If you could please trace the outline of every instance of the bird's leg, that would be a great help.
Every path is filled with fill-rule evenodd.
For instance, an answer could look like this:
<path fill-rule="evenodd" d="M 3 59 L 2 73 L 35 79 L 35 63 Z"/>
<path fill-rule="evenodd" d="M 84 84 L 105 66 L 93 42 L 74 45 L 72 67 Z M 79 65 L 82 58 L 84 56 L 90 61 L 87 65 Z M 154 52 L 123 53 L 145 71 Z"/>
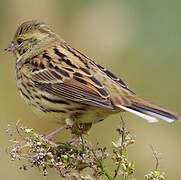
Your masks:
<path fill-rule="evenodd" d="M 57 144 L 52 141 L 52 137 L 61 131 L 66 128 L 69 128 L 69 125 L 66 124 L 64 125 L 60 128 L 49 134 L 48 134 L 44 140 L 51 144 L 55 149 L 57 146 Z"/>
<path fill-rule="evenodd" d="M 65 129 L 67 129 L 71 127 L 72 127 L 72 126 L 74 122 L 74 116 L 70 116 L 70 117 L 66 119 L 66 124 L 59 128 L 53 132 L 47 135 L 45 139 L 46 141 L 50 143 L 50 144 L 56 148 L 57 146 L 57 144 L 52 141 L 53 136 L 60 132 L 61 131 Z"/>
<path fill-rule="evenodd" d="M 51 141 L 52 137 L 64 129 L 69 128 L 69 125 L 66 124 L 64 125 L 58 129 L 51 133 L 46 136 L 46 139 L 49 141 Z"/>
<path fill-rule="evenodd" d="M 83 138 L 83 134 L 88 134 L 88 132 L 92 125 L 92 123 L 79 123 L 81 124 L 74 123 L 72 127 L 71 128 L 72 134 L 76 134 L 72 137 L 72 139 L 68 141 L 68 144 L 71 145 L 80 145 L 82 146 L 82 150 L 85 151 L 85 143 Z"/>
<path fill-rule="evenodd" d="M 68 144 L 72 146 L 72 145 L 79 144 L 80 144 L 81 140 L 80 135 L 74 135 L 68 142 Z"/>
<path fill-rule="evenodd" d="M 73 136 L 71 140 L 68 141 L 68 143 L 70 146 L 77 145 L 80 147 L 82 147 L 82 151 L 85 152 L 86 148 L 85 146 L 85 142 L 83 136 L 83 134 L 81 134 Z"/>
<path fill-rule="evenodd" d="M 57 148 L 57 144 L 50 140 L 45 138 L 43 138 L 44 140 L 45 141 L 50 144 L 53 146 L 51 147 Z"/>

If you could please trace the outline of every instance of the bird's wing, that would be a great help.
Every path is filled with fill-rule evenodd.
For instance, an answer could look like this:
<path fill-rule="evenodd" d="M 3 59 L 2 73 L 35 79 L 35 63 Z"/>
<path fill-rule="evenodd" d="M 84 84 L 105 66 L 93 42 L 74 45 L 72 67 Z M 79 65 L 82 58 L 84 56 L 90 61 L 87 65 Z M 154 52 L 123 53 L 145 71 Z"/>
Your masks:
<path fill-rule="evenodd" d="M 63 48 L 70 52 L 74 56 L 81 61 L 82 61 L 82 62 L 85 66 L 85 67 L 89 68 L 89 65 L 93 66 L 95 68 L 96 65 L 97 71 L 101 72 L 102 76 L 107 77 L 109 80 L 109 78 L 113 81 L 118 85 L 124 89 L 128 91 L 132 94 L 136 94 L 134 92 L 130 90 L 126 84 L 121 79 L 117 77 L 111 72 L 105 68 L 98 64 L 90 58 L 85 55 L 79 51 L 77 49 L 73 48 L 66 43 L 63 43 Z"/>
<path fill-rule="evenodd" d="M 62 58 L 50 57 L 47 53 L 43 53 L 40 57 L 35 57 L 30 61 L 26 65 L 29 71 L 31 71 L 31 75 L 36 87 L 40 90 L 48 93 L 52 96 L 56 96 L 56 98 L 65 98 L 65 99 L 84 104 L 96 106 L 109 109 L 114 111 L 114 108 L 110 100 L 109 95 L 107 91 L 99 80 L 94 77 L 90 72 L 86 71 L 86 69 L 82 67 L 74 65 L 69 59 L 65 59 L 59 52 L 59 57 L 62 56 Z"/>

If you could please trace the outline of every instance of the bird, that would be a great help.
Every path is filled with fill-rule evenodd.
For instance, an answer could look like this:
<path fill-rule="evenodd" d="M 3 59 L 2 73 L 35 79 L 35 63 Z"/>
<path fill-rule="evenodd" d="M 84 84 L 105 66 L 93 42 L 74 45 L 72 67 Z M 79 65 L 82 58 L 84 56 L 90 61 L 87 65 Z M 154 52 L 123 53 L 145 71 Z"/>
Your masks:
<path fill-rule="evenodd" d="M 87 131 L 91 128 L 92 124 L 97 123 L 105 119 L 112 114 L 124 112 L 129 112 L 138 116 L 146 120 L 151 123 L 159 121 L 157 119 L 162 119 L 168 122 L 172 122 L 175 120 L 181 120 L 181 113 L 168 109 L 154 103 L 148 101 L 138 96 L 119 78 L 110 71 L 100 65 L 67 43 L 63 38 L 53 31 L 44 23 L 37 20 L 31 20 L 23 23 L 19 26 L 12 41 L 4 50 L 12 52 L 14 53 L 16 60 L 16 77 L 17 87 L 21 96 L 31 109 L 39 115 L 45 118 L 58 121 L 61 125 L 58 129 L 47 136 L 47 139 L 51 139 L 55 134 L 68 127 L 72 128 L 72 132 L 76 133 L 76 127 L 81 127 L 82 131 Z"/>

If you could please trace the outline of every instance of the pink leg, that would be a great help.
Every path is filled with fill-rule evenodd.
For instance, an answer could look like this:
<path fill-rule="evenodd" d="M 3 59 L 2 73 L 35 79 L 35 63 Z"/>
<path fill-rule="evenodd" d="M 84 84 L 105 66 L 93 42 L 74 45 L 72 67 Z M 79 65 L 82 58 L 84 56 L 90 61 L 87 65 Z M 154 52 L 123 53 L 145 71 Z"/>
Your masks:
<path fill-rule="evenodd" d="M 55 135 L 64 129 L 69 127 L 70 126 L 66 124 L 64 125 L 60 128 L 46 136 L 47 141 L 48 140 L 51 140 L 54 135 Z"/>
<path fill-rule="evenodd" d="M 72 137 L 72 139 L 68 141 L 68 144 L 71 145 L 80 144 L 81 142 L 80 136 L 78 135 L 74 135 L 76 136 Z"/>

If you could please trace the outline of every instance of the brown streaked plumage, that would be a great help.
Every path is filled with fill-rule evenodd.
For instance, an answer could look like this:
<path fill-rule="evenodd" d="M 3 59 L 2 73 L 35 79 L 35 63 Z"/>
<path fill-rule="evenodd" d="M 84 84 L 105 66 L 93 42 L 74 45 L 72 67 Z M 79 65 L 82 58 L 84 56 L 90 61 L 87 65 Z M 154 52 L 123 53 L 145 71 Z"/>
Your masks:
<path fill-rule="evenodd" d="M 144 118 L 150 122 L 154 122 L 157 120 L 153 117 L 159 117 L 169 122 L 181 119 L 181 114 L 152 103 L 140 98 L 131 91 L 123 81 L 107 70 L 77 50 L 73 48 L 60 37 L 51 30 L 43 23 L 36 21 L 29 21 L 24 23 L 19 27 L 11 44 L 5 49 L 11 52 L 12 50 L 16 57 L 16 64 L 17 86 L 22 97 L 29 106 L 36 112 L 52 119 L 56 119 L 62 122 L 62 124 L 77 124 L 81 123 L 86 124 L 90 124 L 98 122 L 104 119 L 109 115 L 114 113 L 118 113 L 122 111 L 128 111 L 141 117 Z"/>

